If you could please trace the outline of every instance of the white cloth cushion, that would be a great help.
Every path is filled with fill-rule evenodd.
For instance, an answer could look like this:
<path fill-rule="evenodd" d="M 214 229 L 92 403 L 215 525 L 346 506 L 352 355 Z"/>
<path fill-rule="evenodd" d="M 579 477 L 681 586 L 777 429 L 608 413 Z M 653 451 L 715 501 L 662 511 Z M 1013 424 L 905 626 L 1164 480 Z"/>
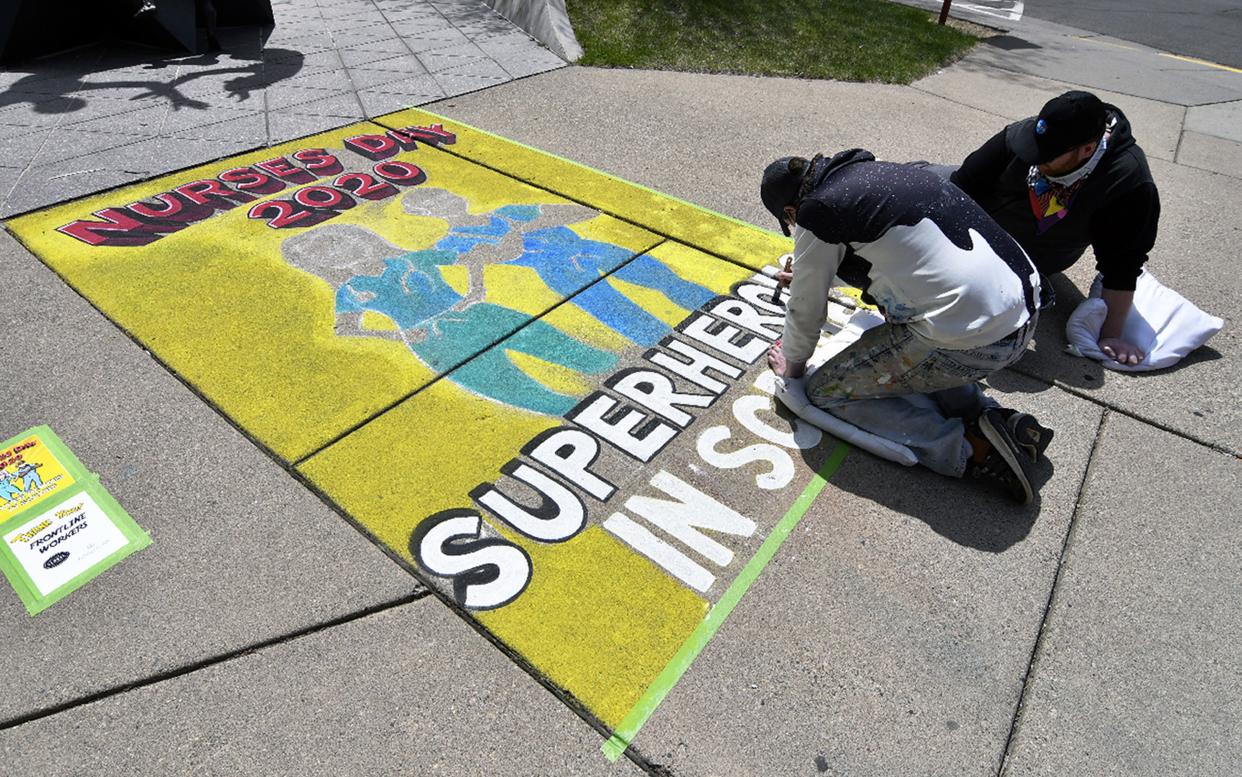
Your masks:
<path fill-rule="evenodd" d="M 1088 298 L 1072 312 L 1066 324 L 1067 350 L 1076 355 L 1100 361 L 1109 369 L 1132 372 L 1161 369 L 1174 365 L 1192 351 L 1204 344 L 1224 326 L 1223 320 L 1205 313 L 1180 294 L 1164 286 L 1145 269 L 1137 280 L 1132 307 L 1123 328 L 1122 339 L 1143 351 L 1146 357 L 1136 365 L 1121 364 L 1103 354 L 1098 347 L 1099 333 L 1107 314 L 1107 306 L 1101 298 L 1102 285 L 1098 277 L 1092 287 Z"/>
<path fill-rule="evenodd" d="M 778 400 L 805 421 L 847 442 L 885 459 L 911 467 L 917 463 L 917 457 L 907 446 L 872 434 L 812 404 L 807 397 L 804 378 L 777 378 L 775 395 Z M 863 309 L 856 312 L 840 332 L 830 337 L 822 335 L 813 355 L 806 365 L 806 374 L 813 372 L 816 368 L 857 340 L 864 331 L 884 321 L 877 313 Z"/>

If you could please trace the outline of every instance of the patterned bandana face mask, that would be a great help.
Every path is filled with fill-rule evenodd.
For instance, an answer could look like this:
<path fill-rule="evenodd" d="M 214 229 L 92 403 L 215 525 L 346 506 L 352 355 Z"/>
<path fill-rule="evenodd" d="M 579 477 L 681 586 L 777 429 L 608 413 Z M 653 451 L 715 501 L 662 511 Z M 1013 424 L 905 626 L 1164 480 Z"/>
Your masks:
<path fill-rule="evenodd" d="M 1035 165 L 1031 166 L 1027 177 L 1030 205 L 1037 221 L 1037 235 L 1042 234 L 1067 216 L 1073 199 L 1106 151 L 1116 122 L 1115 117 L 1110 120 L 1096 149 L 1091 158 L 1084 164 L 1075 170 L 1063 176 L 1052 177 L 1044 176 Z"/>

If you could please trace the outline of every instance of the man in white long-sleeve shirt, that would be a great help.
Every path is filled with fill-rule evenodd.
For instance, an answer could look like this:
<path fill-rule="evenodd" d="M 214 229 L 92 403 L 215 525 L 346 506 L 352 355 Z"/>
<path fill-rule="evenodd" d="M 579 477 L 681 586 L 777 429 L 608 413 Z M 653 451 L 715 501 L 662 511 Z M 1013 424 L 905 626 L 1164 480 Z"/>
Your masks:
<path fill-rule="evenodd" d="M 1022 249 L 974 201 L 933 173 L 907 165 L 879 162 L 867 151 L 853 149 L 828 158 L 783 157 L 766 168 L 760 195 L 787 235 L 794 229 L 795 247 L 784 334 L 768 355 L 770 367 L 782 377 L 801 377 L 817 343 L 826 315 L 827 298 L 835 278 L 862 290 L 864 301 L 879 307 L 886 320 L 816 370 L 805 381 L 810 402 L 875 435 L 906 445 L 928 469 L 954 477 L 985 477 L 999 481 L 1014 499 L 1027 504 L 1035 495 L 1030 469 L 1053 435 L 1029 415 L 1001 408 L 982 394 L 977 381 L 1019 360 L 1034 331 L 1038 312 L 1039 274 Z M 935 403 L 909 401 L 910 394 L 925 394 Z"/>

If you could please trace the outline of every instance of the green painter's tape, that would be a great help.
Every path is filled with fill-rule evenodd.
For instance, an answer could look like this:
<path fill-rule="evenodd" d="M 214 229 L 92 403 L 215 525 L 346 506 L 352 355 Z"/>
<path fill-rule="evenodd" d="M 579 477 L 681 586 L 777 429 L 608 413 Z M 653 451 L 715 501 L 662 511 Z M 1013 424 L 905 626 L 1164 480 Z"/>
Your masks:
<path fill-rule="evenodd" d="M 641 728 L 715 634 L 740 600 L 800 521 L 832 475 L 843 461 L 850 447 L 846 444 L 839 442 L 828 459 L 782 518 L 706 617 L 684 642 L 678 651 L 627 714 L 601 749 L 610 763 L 618 760 Z"/>

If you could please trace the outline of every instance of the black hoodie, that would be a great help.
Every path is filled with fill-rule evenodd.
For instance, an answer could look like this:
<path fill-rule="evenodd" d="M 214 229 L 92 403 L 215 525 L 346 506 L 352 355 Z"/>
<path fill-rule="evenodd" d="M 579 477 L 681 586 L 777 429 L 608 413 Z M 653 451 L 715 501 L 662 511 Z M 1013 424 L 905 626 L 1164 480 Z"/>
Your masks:
<path fill-rule="evenodd" d="M 1006 139 L 1011 133 L 1027 130 L 1034 117 L 1007 126 L 969 156 L 950 179 L 988 212 L 1025 249 L 1043 275 L 1063 271 L 1077 261 L 1088 245 L 1092 246 L 1105 288 L 1131 291 L 1155 241 L 1160 208 L 1158 194 L 1144 154 L 1132 136 L 1128 120 L 1117 107 L 1105 105 L 1116 121 L 1108 148 L 1073 199 L 1066 216 L 1039 235 L 1026 180 L 1031 166 L 1015 157 Z"/>

